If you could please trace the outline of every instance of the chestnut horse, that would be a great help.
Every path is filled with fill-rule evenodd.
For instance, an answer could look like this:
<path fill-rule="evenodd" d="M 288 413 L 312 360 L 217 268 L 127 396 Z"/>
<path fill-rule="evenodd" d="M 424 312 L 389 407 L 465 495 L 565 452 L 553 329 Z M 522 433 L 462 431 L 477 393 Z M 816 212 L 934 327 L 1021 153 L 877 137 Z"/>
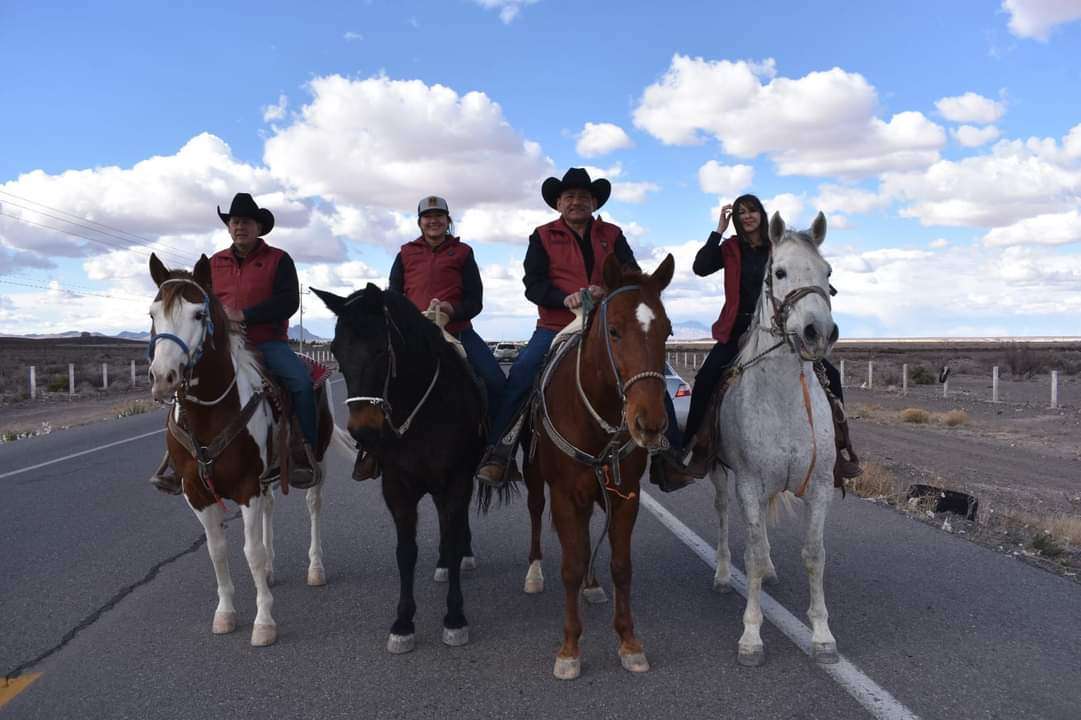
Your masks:
<path fill-rule="evenodd" d="M 312 288 L 337 317 L 332 352 L 338 361 L 347 386 L 349 416 L 347 428 L 354 441 L 377 458 L 382 468 L 382 493 L 397 530 L 396 555 L 400 578 L 398 610 L 387 641 L 387 651 L 400 655 L 415 648 L 415 616 L 414 579 L 418 550 L 416 540 L 419 500 L 430 493 L 438 512 L 440 532 L 440 559 L 436 579 L 443 580 L 441 570 L 445 567 L 448 584 L 442 639 L 447 646 L 468 644 L 469 634 L 460 584 L 461 568 L 473 566 L 468 514 L 473 487 L 473 473 L 483 451 L 483 406 L 481 392 L 465 362 L 444 338 L 439 327 L 420 313 L 406 296 L 370 284 L 346 298 Z"/>
<path fill-rule="evenodd" d="M 635 635 L 630 603 L 631 574 L 631 537 L 639 507 L 640 480 L 646 469 L 648 454 L 663 449 L 667 419 L 665 409 L 665 343 L 672 330 L 660 296 L 673 277 L 674 261 L 670 254 L 652 275 L 622 269 L 614 255 L 605 262 L 604 277 L 607 295 L 585 320 L 583 332 L 545 368 L 533 413 L 533 437 L 525 472 L 531 521 L 530 565 L 526 580 L 526 592 L 539 592 L 543 587 L 540 538 L 546 481 L 550 489 L 552 516 L 562 550 L 562 577 L 565 593 L 564 639 L 554 664 L 555 677 L 568 680 L 580 676 L 580 637 L 582 632 L 578 596 L 588 576 L 592 585 L 592 565 L 595 548 L 591 548 L 589 526 L 594 504 L 605 510 L 611 553 L 611 573 L 615 589 L 615 628 L 620 640 L 618 652 L 623 668 L 635 673 L 650 669 L 642 645 Z"/>
<path fill-rule="evenodd" d="M 263 477 L 279 455 L 288 455 L 288 448 L 276 448 L 275 420 L 264 390 L 264 372 L 239 327 L 229 322 L 219 301 L 212 294 L 209 260 L 202 255 L 191 272 L 167 269 L 155 255 L 150 256 L 150 273 L 159 289 L 151 307 L 150 375 L 154 400 L 174 401 L 166 441 L 172 464 L 182 478 L 183 494 L 205 529 L 208 550 L 215 572 L 219 599 L 211 629 L 216 635 L 234 631 L 238 617 L 233 604 L 234 589 L 227 561 L 224 499 L 240 505 L 244 527 L 244 552 L 255 583 L 257 609 L 250 644 L 266 646 L 276 641 L 277 629 L 271 613 L 273 599 L 269 587 L 272 580 L 274 557 L 272 515 L 274 500 L 272 485 Z M 307 584 L 317 586 L 326 584 L 320 532 L 321 484 L 306 491 L 311 524 Z M 318 408 L 320 431 L 316 456 L 321 459 L 330 441 L 332 422 L 324 394 Z"/>

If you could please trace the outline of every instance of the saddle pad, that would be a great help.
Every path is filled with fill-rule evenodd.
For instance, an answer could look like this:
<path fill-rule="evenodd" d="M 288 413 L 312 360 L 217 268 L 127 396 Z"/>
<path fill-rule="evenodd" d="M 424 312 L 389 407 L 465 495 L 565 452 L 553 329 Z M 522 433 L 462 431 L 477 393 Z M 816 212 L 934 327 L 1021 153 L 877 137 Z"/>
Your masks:
<path fill-rule="evenodd" d="M 584 328 L 584 316 L 581 306 L 572 310 L 575 316 L 575 318 L 556 334 L 549 348 L 554 348 L 569 336 L 577 334 L 581 334 Z"/>
<path fill-rule="evenodd" d="M 298 356 L 307 368 L 314 388 L 318 389 L 322 386 L 332 373 L 329 367 L 307 355 L 298 353 Z"/>

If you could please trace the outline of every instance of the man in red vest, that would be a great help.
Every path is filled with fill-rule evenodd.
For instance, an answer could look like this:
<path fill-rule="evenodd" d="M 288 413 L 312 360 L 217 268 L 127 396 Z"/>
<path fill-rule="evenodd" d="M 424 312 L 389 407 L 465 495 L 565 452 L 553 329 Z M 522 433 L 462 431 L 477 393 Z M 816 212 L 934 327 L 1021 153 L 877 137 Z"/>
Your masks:
<path fill-rule="evenodd" d="M 607 179 L 591 180 L 585 168 L 570 168 L 561 180 L 550 176 L 542 185 L 542 196 L 548 205 L 560 213 L 560 218 L 536 229 L 530 238 L 524 264 L 525 297 L 538 306 L 539 319 L 533 335 L 512 366 L 504 389 L 502 402 L 489 432 L 489 445 L 476 475 L 478 481 L 498 487 L 507 481 L 517 441 L 518 419 L 556 334 L 574 319 L 573 310 L 581 305 L 580 291 L 587 289 L 596 301 L 603 297 L 603 266 L 609 255 L 615 255 L 623 265 L 638 269 L 638 265 L 620 227 L 592 216 L 609 198 L 612 186 Z M 652 463 L 659 470 L 651 473 L 651 480 L 667 492 L 680 488 L 694 480 L 677 461 Z M 680 436 L 671 401 L 666 392 L 666 407 L 669 419 L 668 436 L 674 447 L 679 445 Z"/>
<path fill-rule="evenodd" d="M 288 484 L 299 489 L 312 487 L 321 481 L 321 473 L 313 451 L 317 444 L 317 429 L 314 390 L 308 369 L 288 345 L 288 320 L 297 311 L 300 302 L 298 278 L 293 260 L 285 251 L 269 246 L 263 239 L 274 227 L 274 215 L 267 209 L 259 208 L 249 193 L 238 193 L 233 199 L 229 213 L 217 212 L 227 227 L 232 241 L 231 247 L 214 254 L 211 259 L 212 291 L 221 302 L 230 321 L 243 322 L 249 344 L 260 352 L 264 363 L 271 373 L 291 393 L 293 408 L 303 436 L 303 453 L 294 453 Z M 181 490 L 179 478 L 163 466 L 150 480 L 158 489 L 171 494 L 179 494 Z"/>

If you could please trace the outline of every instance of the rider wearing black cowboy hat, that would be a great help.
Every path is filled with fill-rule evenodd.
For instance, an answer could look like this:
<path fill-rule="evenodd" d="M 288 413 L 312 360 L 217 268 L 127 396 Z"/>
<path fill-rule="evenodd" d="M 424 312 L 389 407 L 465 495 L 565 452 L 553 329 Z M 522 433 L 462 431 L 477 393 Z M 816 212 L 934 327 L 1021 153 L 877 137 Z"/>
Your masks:
<path fill-rule="evenodd" d="M 536 228 L 530 239 L 524 263 L 525 297 L 538 306 L 539 317 L 535 331 L 510 370 L 502 401 L 489 432 L 488 448 L 475 475 L 479 482 L 498 487 L 507 481 L 517 438 L 513 430 L 556 334 L 574 319 L 573 310 L 581 305 L 580 291 L 588 290 L 595 300 L 603 297 L 603 266 L 608 256 L 614 254 L 625 267 L 640 269 L 620 227 L 592 216 L 609 198 L 612 184 L 606 179 L 591 180 L 585 168 L 570 168 L 561 180 L 552 176 L 543 182 L 541 193 L 546 203 L 560 213 L 560 218 Z M 651 478 L 665 490 L 679 489 L 692 481 L 677 463 L 669 463 L 670 473 L 651 473 Z M 666 395 L 670 440 L 678 440 L 678 429 L 671 401 Z"/>
<path fill-rule="evenodd" d="M 314 450 L 317 445 L 317 428 L 314 390 L 308 369 L 288 345 L 288 320 L 297 311 L 300 302 L 298 278 L 293 260 L 285 251 L 268 245 L 262 238 L 274 228 L 274 217 L 270 210 L 258 207 L 250 193 L 237 193 L 227 213 L 217 212 L 232 238 L 232 245 L 211 257 L 211 269 L 213 290 L 231 321 L 244 323 L 248 343 L 260 351 L 264 364 L 292 396 L 293 408 L 304 439 L 303 453 L 296 453 L 289 483 L 300 490 L 316 485 L 322 478 Z M 150 480 L 158 489 L 171 494 L 180 494 L 180 481 L 164 464 Z"/>

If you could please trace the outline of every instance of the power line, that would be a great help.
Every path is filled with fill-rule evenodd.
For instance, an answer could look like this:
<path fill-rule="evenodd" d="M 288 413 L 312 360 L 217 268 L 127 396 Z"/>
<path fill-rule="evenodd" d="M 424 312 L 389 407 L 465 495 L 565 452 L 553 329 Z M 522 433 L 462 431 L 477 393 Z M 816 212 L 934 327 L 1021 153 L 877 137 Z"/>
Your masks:
<path fill-rule="evenodd" d="M 59 290 L 76 295 L 88 297 L 97 297 L 120 300 L 144 300 L 147 298 L 137 298 L 133 296 L 119 296 L 89 291 L 77 291 L 63 286 L 58 283 L 54 285 L 44 285 L 36 283 L 26 283 L 0 278 L 0 284 L 4 284 L 25 287 L 48 290 Z"/>

